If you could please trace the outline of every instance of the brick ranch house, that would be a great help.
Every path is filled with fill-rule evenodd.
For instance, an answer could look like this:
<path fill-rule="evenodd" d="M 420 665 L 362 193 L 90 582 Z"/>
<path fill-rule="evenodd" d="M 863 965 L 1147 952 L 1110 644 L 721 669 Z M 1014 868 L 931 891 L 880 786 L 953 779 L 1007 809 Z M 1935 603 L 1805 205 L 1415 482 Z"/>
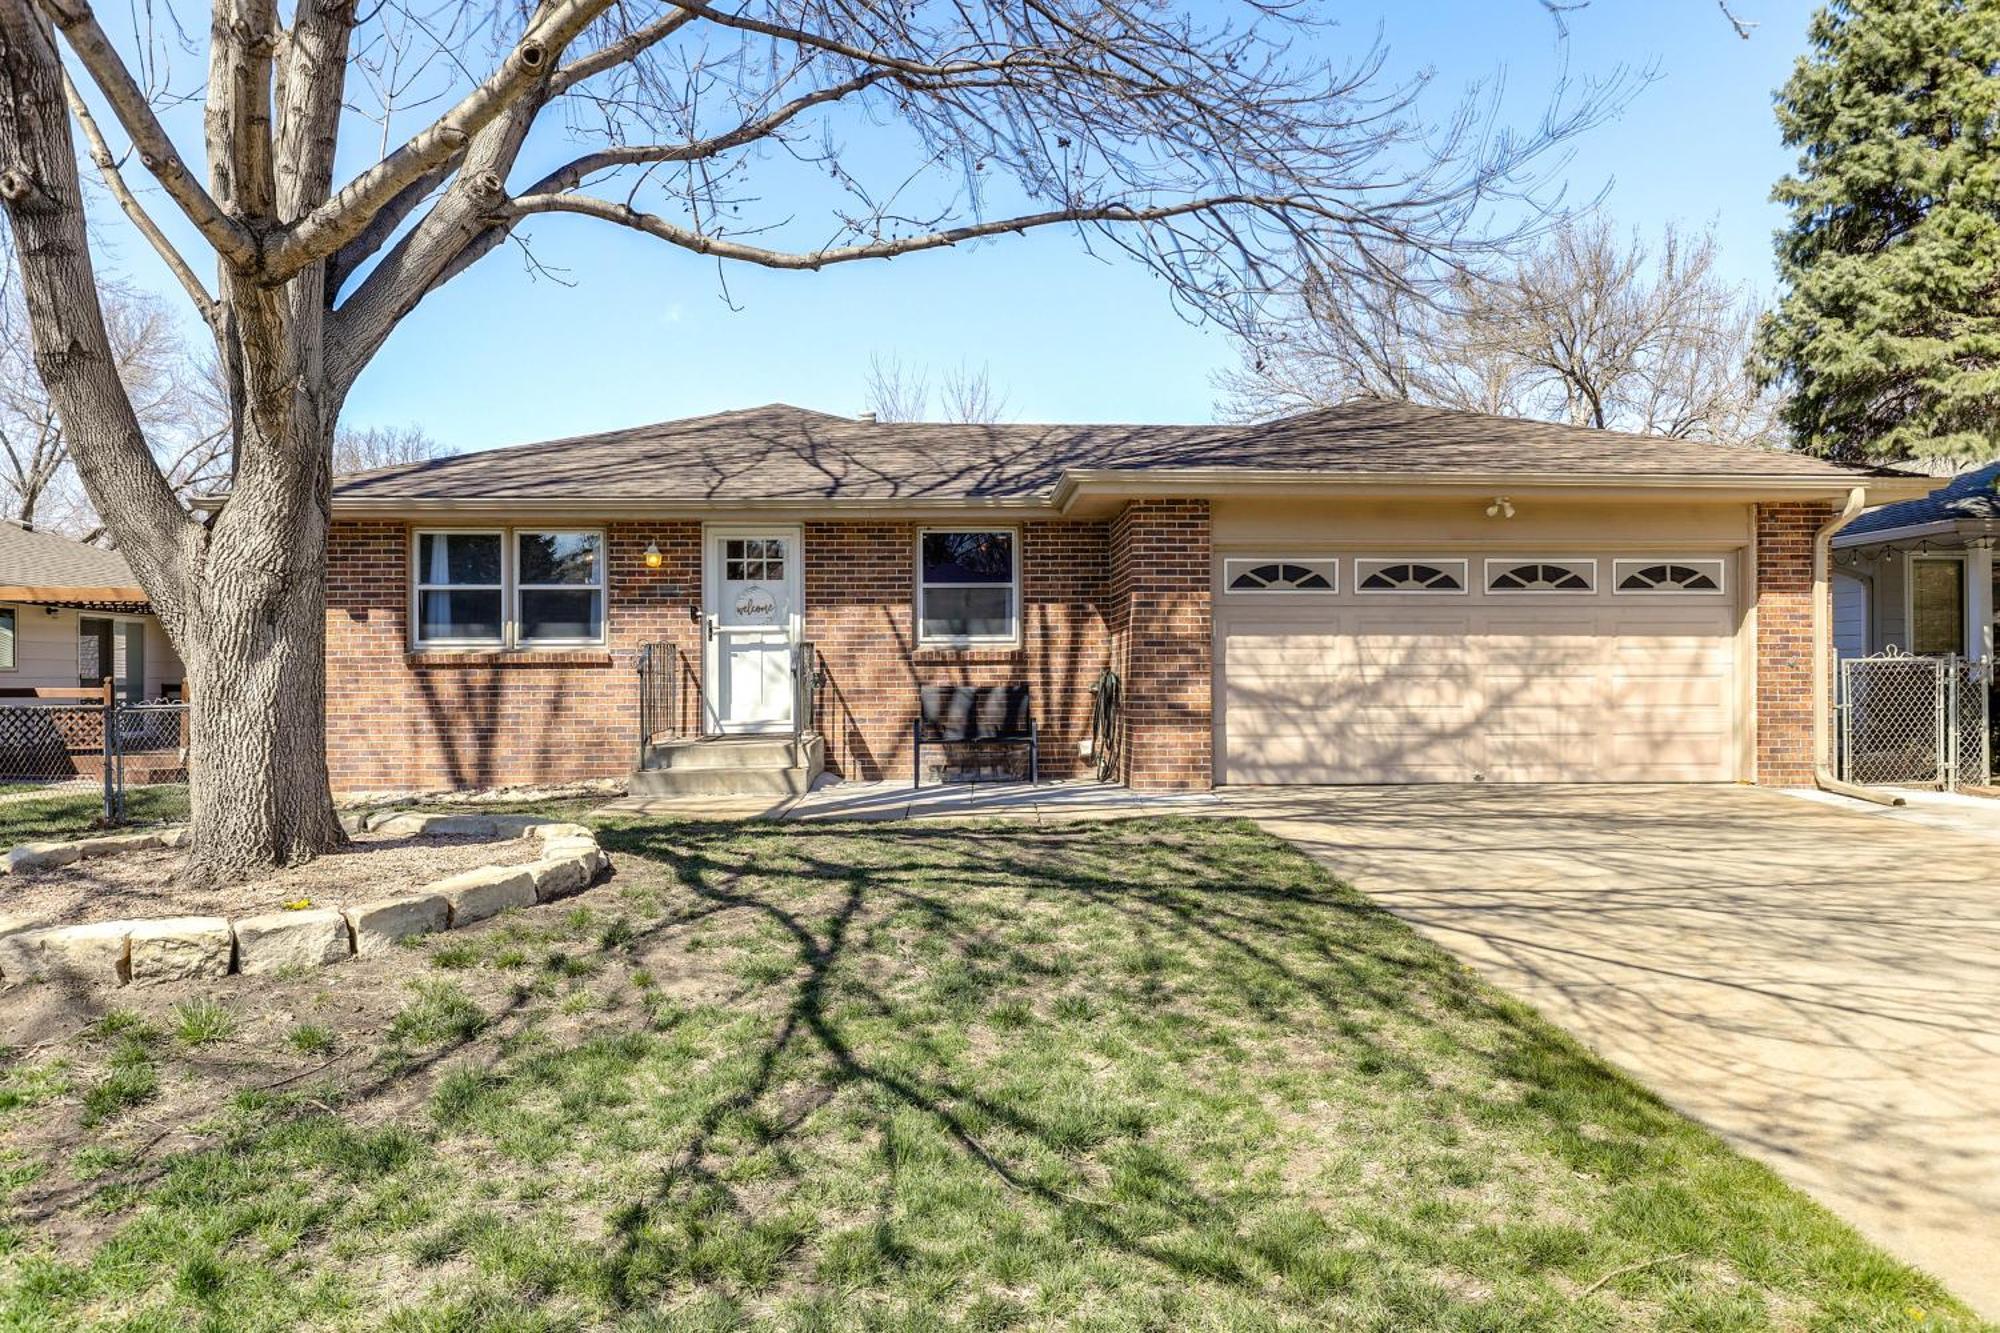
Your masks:
<path fill-rule="evenodd" d="M 1191 789 L 1226 783 L 1812 781 L 1815 765 L 1814 644 L 1826 538 L 1844 514 L 1924 493 L 1938 482 L 1846 468 L 1780 452 L 1634 436 L 1365 401 L 1254 426 L 880 425 L 778 405 L 346 475 L 334 487 L 328 607 L 329 749 L 336 790 L 492 785 L 630 776 L 638 764 L 708 763 L 691 746 L 804 733 L 815 765 L 846 779 L 908 779 L 920 684 L 1030 684 L 1045 778 L 1092 774 L 1093 687 L 1108 666 L 1122 683 L 1111 775 L 1141 789 Z M 796 718 L 802 643 L 818 686 L 808 719 Z"/>

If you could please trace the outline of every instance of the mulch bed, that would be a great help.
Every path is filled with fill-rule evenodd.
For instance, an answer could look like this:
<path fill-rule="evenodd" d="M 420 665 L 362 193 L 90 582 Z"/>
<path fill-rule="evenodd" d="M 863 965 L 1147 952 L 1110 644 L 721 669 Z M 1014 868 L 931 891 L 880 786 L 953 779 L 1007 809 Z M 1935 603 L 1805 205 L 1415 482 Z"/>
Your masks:
<path fill-rule="evenodd" d="M 529 837 L 504 840 L 356 834 L 349 848 L 298 866 L 260 873 L 253 881 L 199 889 L 178 881 L 187 853 L 181 850 L 126 853 L 80 861 L 63 867 L 0 878 L 0 915 L 33 924 L 66 925 L 115 920 L 192 916 L 236 917 L 280 910 L 303 900 L 316 907 L 364 901 L 408 891 L 448 875 L 486 865 L 527 863 L 540 857 L 541 840 Z"/>

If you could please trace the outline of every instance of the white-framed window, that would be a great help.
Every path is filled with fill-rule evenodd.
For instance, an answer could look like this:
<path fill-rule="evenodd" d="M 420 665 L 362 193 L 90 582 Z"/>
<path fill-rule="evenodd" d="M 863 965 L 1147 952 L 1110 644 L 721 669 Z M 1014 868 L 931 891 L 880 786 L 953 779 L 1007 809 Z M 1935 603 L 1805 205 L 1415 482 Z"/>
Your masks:
<path fill-rule="evenodd" d="M 917 557 L 917 610 L 919 642 L 931 644 L 1015 643 L 1019 639 L 1020 600 L 1019 542 L 1016 530 L 1005 528 L 920 528 Z"/>
<path fill-rule="evenodd" d="M 12 671 L 17 669 L 17 611 L 12 608 L 0 608 L 0 671 Z"/>
<path fill-rule="evenodd" d="M 1464 594 L 1468 588 L 1468 562 L 1464 559 L 1442 559 L 1414 560 L 1391 558 L 1368 558 L 1355 560 L 1355 591 L 1359 593 L 1411 593 Z"/>
<path fill-rule="evenodd" d="M 516 530 L 514 535 L 515 573 L 514 619 L 518 644 L 597 644 L 603 640 L 605 589 L 604 536 L 595 530 Z"/>
<path fill-rule="evenodd" d="M 421 529 L 412 534 L 412 641 L 417 647 L 494 647 L 593 644 L 603 642 L 606 593 L 604 536 L 600 530 L 543 528 Z"/>
<path fill-rule="evenodd" d="M 1545 558 L 1488 558 L 1485 563 L 1485 582 L 1487 592 L 1497 594 L 1542 593 L 1574 595 L 1594 593 L 1596 589 L 1596 563 L 1595 559 Z"/>
<path fill-rule="evenodd" d="M 1304 557 L 1282 558 L 1227 558 L 1224 569 L 1224 587 L 1230 593 L 1270 594 L 1331 593 L 1338 591 L 1338 560 Z"/>
<path fill-rule="evenodd" d="M 1719 595 L 1725 591 L 1725 562 L 1719 559 L 1670 558 L 1665 559 L 1636 558 L 1614 560 L 1614 592 L 1618 594 L 1662 595 Z"/>

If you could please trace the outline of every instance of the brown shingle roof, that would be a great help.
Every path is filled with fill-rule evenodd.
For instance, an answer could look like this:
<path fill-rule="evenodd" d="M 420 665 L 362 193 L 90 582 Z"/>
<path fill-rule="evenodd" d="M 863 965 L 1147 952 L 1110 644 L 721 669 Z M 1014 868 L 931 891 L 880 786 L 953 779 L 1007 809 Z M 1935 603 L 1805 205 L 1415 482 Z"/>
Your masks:
<path fill-rule="evenodd" d="M 27 530 L 12 522 L 0 520 L 0 587 L 88 588 L 130 590 L 138 584 L 124 557 L 117 553 L 44 532 Z"/>
<path fill-rule="evenodd" d="M 1067 471 L 1193 469 L 1425 475 L 1448 481 L 1453 474 L 1594 475 L 1612 478 L 1858 479 L 1863 474 L 1794 453 L 1624 434 L 1380 401 L 1359 401 L 1272 422 L 1244 425 L 987 425 L 865 422 L 779 404 L 355 473 L 335 479 L 335 502 L 452 500 L 743 502 L 822 499 L 878 502 L 1019 499 L 1048 494 Z"/>

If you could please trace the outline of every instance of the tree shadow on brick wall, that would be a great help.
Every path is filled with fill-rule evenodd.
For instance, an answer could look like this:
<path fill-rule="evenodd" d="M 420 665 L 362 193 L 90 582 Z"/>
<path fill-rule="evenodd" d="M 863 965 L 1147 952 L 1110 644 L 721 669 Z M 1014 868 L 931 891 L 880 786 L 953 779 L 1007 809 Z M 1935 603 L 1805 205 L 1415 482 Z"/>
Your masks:
<path fill-rule="evenodd" d="M 532 671 L 520 683 L 510 684 L 509 668 L 490 668 L 481 670 L 413 671 L 413 687 L 430 722 L 432 749 L 447 786 L 461 790 L 484 789 L 513 782 L 548 779 L 545 758 L 556 744 L 596 744 L 592 739 L 564 738 L 572 729 L 568 716 L 571 693 L 566 670 Z M 510 750 L 529 754 L 532 773 L 510 772 Z M 511 694 L 517 703 L 530 702 L 532 716 L 524 720 L 517 708 L 508 707 Z M 458 683 L 455 690 L 444 689 L 439 682 L 446 677 Z"/>

